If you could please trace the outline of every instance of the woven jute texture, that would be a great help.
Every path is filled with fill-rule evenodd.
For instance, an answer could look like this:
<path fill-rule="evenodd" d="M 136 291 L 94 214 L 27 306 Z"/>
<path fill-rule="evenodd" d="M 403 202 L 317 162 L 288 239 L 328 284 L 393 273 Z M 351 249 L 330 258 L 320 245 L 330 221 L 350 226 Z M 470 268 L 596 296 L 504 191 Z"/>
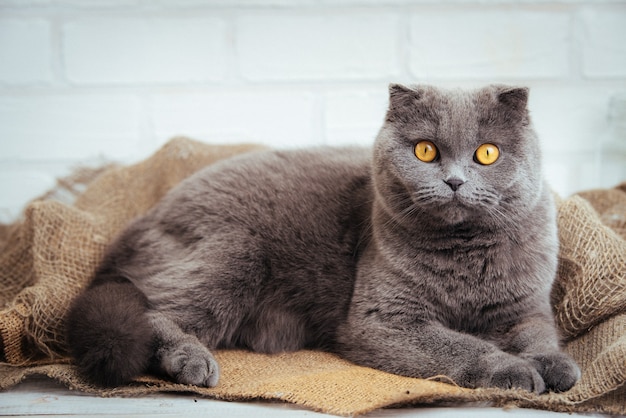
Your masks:
<path fill-rule="evenodd" d="M 487 389 L 469 390 L 445 382 L 445 378 L 430 380 L 406 378 L 355 365 L 331 354 L 312 351 L 267 355 L 234 350 L 215 353 L 223 372 L 219 385 L 210 389 L 176 384 L 153 376 L 144 376 L 127 386 L 107 390 L 92 386 L 77 375 L 66 354 L 63 320 L 71 300 L 88 283 L 107 244 L 131 219 L 147 211 L 173 186 L 203 166 L 239 153 L 256 151 L 263 147 L 253 145 L 227 146 L 209 145 L 177 137 L 147 160 L 131 166 L 110 166 L 92 170 L 79 170 L 46 196 L 29 204 L 20 222 L 0 228 L 0 389 L 5 390 L 34 375 L 48 376 L 74 389 L 102 396 L 136 396 L 159 392 L 180 392 L 227 400 L 271 400 L 295 403 L 314 410 L 339 415 L 359 415 L 382 407 L 479 401 L 505 406 L 516 406 L 563 411 L 590 411 L 626 414 L 626 242 L 626 183 L 613 189 L 587 192 L 557 202 L 560 246 L 558 278 L 552 295 L 557 321 L 566 340 L 566 350 L 577 360 L 583 372 L 580 382 L 567 393 L 536 395 L 525 392 Z"/>

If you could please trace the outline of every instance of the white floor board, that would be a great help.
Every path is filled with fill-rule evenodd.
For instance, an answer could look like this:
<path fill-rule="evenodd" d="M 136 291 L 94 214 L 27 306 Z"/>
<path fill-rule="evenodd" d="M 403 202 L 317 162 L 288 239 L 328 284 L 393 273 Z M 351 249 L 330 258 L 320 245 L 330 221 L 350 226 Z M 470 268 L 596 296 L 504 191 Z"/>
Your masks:
<path fill-rule="evenodd" d="M 29 380 L 6 392 L 0 392 L 0 416 L 41 417 L 79 416 L 104 418 L 109 417 L 171 417 L 198 418 L 202 417 L 257 418 L 316 417 L 329 416 L 288 404 L 264 402 L 227 402 L 200 398 L 192 395 L 172 394 L 162 394 L 136 398 L 100 398 L 69 390 L 54 382 L 43 378 Z M 370 418 L 448 418 L 452 417 L 491 418 L 495 417 L 514 418 L 526 417 L 535 418 L 565 418 L 573 415 L 525 409 L 504 410 L 497 408 L 470 406 L 456 407 L 387 409 L 375 411 L 365 417 Z M 598 417 L 602 415 L 579 415 Z"/>

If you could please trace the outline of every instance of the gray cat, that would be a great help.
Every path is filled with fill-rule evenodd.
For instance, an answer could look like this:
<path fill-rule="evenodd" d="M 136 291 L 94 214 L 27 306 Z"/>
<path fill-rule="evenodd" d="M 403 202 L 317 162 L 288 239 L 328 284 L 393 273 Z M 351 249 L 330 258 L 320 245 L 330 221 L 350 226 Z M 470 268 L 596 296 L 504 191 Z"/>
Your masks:
<path fill-rule="evenodd" d="M 575 362 L 561 351 L 549 301 L 557 264 L 557 242 L 554 203 L 542 176 L 538 142 L 528 115 L 528 89 L 494 85 L 473 91 L 443 90 L 432 87 L 391 85 L 389 112 L 372 149 L 351 148 L 261 152 L 240 156 L 205 168 L 173 189 L 154 209 L 131 224 L 111 246 L 89 288 L 75 300 L 67 319 L 69 348 L 81 373 L 96 383 L 115 387 L 147 371 L 163 374 L 181 383 L 212 387 L 218 383 L 219 369 L 210 349 L 241 347 L 266 354 L 310 348 L 332 351 L 355 363 L 406 376 L 423 377 L 443 375 L 464 387 L 519 388 L 537 392 L 570 390 L 581 374 Z"/>

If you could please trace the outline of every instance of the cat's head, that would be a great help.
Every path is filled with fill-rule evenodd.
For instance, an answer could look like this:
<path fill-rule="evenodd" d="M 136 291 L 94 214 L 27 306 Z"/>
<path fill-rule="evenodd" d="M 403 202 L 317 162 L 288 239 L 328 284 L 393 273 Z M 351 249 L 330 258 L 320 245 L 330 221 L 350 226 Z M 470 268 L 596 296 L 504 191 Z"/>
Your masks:
<path fill-rule="evenodd" d="M 390 86 L 389 107 L 384 124 L 376 140 L 374 155 L 374 182 L 379 200 L 392 216 L 410 221 L 413 214 L 428 215 L 441 219 L 444 223 L 453 224 L 464 222 L 499 222 L 507 219 L 514 220 L 517 213 L 535 205 L 542 192 L 540 152 L 536 135 L 531 125 L 527 107 L 528 88 L 492 85 L 476 90 L 444 90 L 429 86 L 405 86 L 394 84 Z"/>

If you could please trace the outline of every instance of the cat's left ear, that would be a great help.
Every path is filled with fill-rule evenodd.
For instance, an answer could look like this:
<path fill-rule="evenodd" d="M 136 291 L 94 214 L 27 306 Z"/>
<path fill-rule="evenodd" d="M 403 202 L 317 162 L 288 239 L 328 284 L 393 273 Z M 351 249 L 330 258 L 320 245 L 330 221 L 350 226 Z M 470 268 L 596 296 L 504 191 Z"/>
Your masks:
<path fill-rule="evenodd" d="M 527 108 L 529 93 L 529 88 L 525 87 L 520 87 L 499 86 L 497 89 L 497 98 L 499 103 L 505 105 L 513 110 L 520 112 L 524 112 Z"/>

